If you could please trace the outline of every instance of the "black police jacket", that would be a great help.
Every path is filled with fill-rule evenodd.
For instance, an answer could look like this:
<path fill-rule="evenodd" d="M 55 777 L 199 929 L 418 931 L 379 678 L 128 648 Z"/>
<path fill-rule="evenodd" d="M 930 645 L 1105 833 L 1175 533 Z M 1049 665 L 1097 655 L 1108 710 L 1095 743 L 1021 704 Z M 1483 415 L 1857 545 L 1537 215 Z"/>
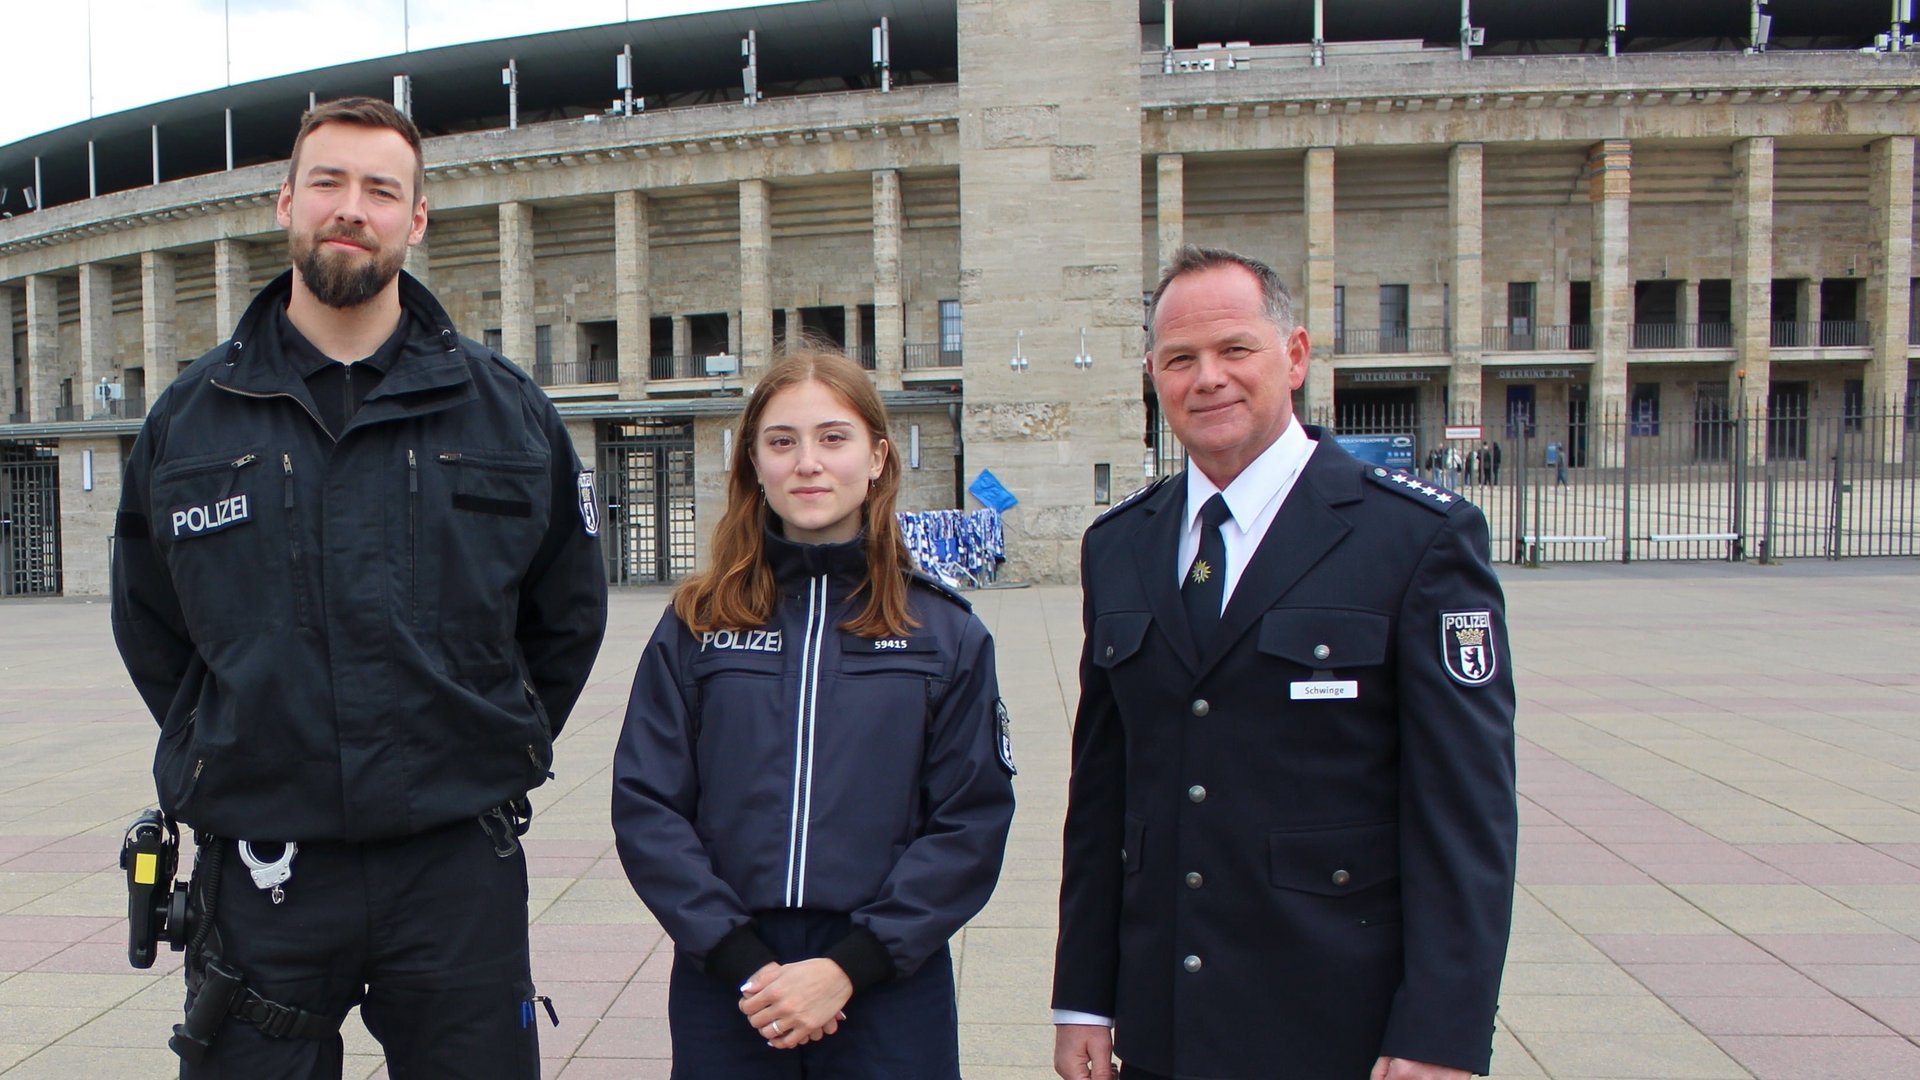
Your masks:
<path fill-rule="evenodd" d="M 321 424 L 301 375 L 279 351 L 271 310 L 289 298 L 291 271 L 256 296 L 231 339 L 194 362 L 156 401 L 127 461 L 112 568 L 113 632 L 133 682 L 162 728 L 154 768 L 162 808 L 197 828 L 239 839 L 318 841 L 400 837 L 473 815 L 522 795 L 548 777 L 554 739 L 583 687 L 604 632 L 607 599 L 590 481 L 550 400 L 506 359 L 455 333 L 444 310 L 426 289 L 403 273 L 400 298 L 413 328 L 399 357 L 335 441 Z"/>
<path fill-rule="evenodd" d="M 790 907 L 851 915 L 850 936 L 829 951 L 858 988 L 913 972 L 986 903 L 997 881 L 1013 812 L 1012 767 L 990 636 L 963 599 L 918 578 L 909 591 L 909 611 L 918 624 L 906 637 L 870 639 L 840 629 L 866 602 L 853 594 L 865 574 L 864 540 L 834 545 L 796 545 L 769 533 L 765 544 L 784 599 L 774 617 L 760 629 L 692 634 L 669 608 L 640 659 L 614 766 L 613 820 L 619 853 L 635 889 L 681 950 L 703 960 L 707 970 L 731 986 L 774 957 L 754 931 L 754 912 Z"/>
<path fill-rule="evenodd" d="M 1358 462 L 1325 431 L 1306 429 L 1319 443 L 1241 575 L 1206 649 L 1195 648 L 1178 590 L 1177 545 L 1185 524 L 1183 475 L 1111 511 L 1086 532 L 1082 560 L 1085 633 L 1069 795 L 1053 1007 L 1113 1018 L 1117 1052 L 1131 1066 L 1180 1080 L 1351 1080 L 1365 1076 L 1381 1054 L 1486 1073 L 1512 908 L 1517 827 L 1513 724 L 1515 703 L 1501 589 L 1489 564 L 1486 519 L 1468 501 L 1411 475 Z"/>

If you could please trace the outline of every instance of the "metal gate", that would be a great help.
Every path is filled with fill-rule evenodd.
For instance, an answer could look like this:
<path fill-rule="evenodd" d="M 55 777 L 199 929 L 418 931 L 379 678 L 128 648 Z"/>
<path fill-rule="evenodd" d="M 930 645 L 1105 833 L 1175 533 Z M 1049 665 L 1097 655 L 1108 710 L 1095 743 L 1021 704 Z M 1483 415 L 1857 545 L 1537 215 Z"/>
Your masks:
<path fill-rule="evenodd" d="M 59 461 L 54 445 L 23 442 L 0 442 L 0 595 L 60 595 L 62 588 L 60 545 Z"/>
<path fill-rule="evenodd" d="M 606 509 L 603 542 L 610 584 L 661 583 L 680 579 L 695 570 L 696 539 L 693 430 L 691 422 L 612 421 L 602 426 L 599 439 L 600 474 Z"/>

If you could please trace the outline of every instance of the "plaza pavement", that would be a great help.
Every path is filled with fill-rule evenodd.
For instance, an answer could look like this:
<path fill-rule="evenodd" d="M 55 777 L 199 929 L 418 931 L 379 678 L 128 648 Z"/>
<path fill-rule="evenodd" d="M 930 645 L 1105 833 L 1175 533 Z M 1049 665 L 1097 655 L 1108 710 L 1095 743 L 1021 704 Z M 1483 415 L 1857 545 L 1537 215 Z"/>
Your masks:
<path fill-rule="evenodd" d="M 1680 564 L 1505 570 L 1520 698 L 1521 882 L 1493 1063 L 1497 1077 L 1816 1080 L 1920 1077 L 1920 560 L 1746 566 Z M 179 1015 L 178 956 L 166 953 L 151 972 L 135 972 L 124 962 L 124 882 L 114 862 L 124 826 L 152 797 L 149 762 L 156 733 L 118 667 L 103 602 L 72 599 L 0 603 L 0 1071 L 8 1080 L 154 1078 L 175 1075 L 165 1038 Z M 623 879 L 607 827 L 609 764 L 635 659 L 667 596 L 662 589 L 617 592 L 608 645 L 557 751 L 557 779 L 539 792 L 530 851 L 535 976 L 562 1018 L 540 1035 L 549 1079 L 666 1077 L 665 978 L 671 948 Z M 1014 720 L 1020 808 L 998 894 L 956 941 L 963 1067 L 968 1080 L 1040 1080 L 1051 1075 L 1047 1008 L 1058 850 L 1079 637 L 1077 590 L 1056 587 L 976 592 L 976 608 L 998 639 L 1002 683 Z M 375 1043 L 350 1018 L 348 1077 L 384 1076 Z M 1275 1046 L 1276 1077 L 1284 1077 L 1285 1048 Z"/>

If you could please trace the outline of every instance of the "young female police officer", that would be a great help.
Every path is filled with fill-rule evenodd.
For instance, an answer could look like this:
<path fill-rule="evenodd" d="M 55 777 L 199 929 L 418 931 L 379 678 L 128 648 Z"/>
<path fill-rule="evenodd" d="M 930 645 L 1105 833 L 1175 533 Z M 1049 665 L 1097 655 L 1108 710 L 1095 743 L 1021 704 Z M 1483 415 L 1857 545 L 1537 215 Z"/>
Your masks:
<path fill-rule="evenodd" d="M 758 384 L 741 418 L 725 511 L 714 533 L 709 570 L 682 584 L 642 656 L 616 756 L 612 815 L 620 854 L 634 888 L 676 942 L 668 1005 L 677 1080 L 814 1077 L 958 1080 L 956 1014 L 948 938 L 987 901 L 998 876 L 1013 808 L 1011 759 L 990 637 L 963 599 L 913 573 L 893 514 L 901 469 L 890 449 L 884 407 L 865 373 L 842 355 L 810 350 L 780 358 Z"/>

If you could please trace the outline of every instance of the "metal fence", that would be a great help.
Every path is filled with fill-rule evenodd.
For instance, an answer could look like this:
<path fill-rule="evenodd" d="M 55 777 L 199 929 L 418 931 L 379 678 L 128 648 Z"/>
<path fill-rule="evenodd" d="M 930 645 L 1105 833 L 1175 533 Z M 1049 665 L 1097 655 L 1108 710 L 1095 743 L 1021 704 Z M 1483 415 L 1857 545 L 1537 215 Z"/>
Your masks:
<path fill-rule="evenodd" d="M 960 350 L 944 350 L 937 344 L 908 343 L 904 345 L 903 364 L 905 370 L 917 370 L 946 367 L 956 367 L 961 366 L 963 358 Z"/>
<path fill-rule="evenodd" d="M 1358 355 L 1420 353 L 1443 353 L 1451 350 L 1451 332 L 1445 327 L 1422 328 L 1391 327 L 1387 328 L 1343 328 L 1335 331 L 1334 350 L 1337 355 Z"/>
<path fill-rule="evenodd" d="M 1314 420 L 1341 434 L 1405 434 L 1413 439 L 1412 467 L 1422 477 L 1460 492 L 1486 512 L 1496 560 L 1519 563 L 1661 560 L 1725 560 L 1920 555 L 1920 414 L 1911 402 L 1857 403 L 1817 412 L 1801 399 L 1784 399 L 1762 415 L 1744 416 L 1736 399 L 1703 394 L 1663 409 L 1597 410 L 1577 401 L 1561 415 L 1521 417 L 1481 424 L 1469 411 L 1446 416 L 1411 405 L 1344 407 Z M 1480 439 L 1446 439 L 1448 426 L 1480 429 Z"/>
<path fill-rule="evenodd" d="M 536 362 L 531 372 L 537 384 L 543 387 L 567 386 L 616 382 L 618 378 L 616 357 L 595 357 L 568 362 Z"/>

